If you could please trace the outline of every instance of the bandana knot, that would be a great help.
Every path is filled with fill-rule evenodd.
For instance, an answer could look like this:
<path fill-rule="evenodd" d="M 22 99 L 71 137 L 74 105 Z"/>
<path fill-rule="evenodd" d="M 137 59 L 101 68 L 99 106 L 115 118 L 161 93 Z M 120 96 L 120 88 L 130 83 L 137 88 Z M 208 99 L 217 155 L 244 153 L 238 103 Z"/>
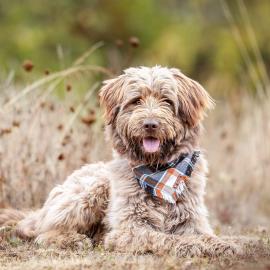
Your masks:
<path fill-rule="evenodd" d="M 153 167 L 145 165 L 140 165 L 133 168 L 134 174 L 140 185 L 144 190 L 152 195 L 152 196 L 157 197 L 174 204 L 186 188 L 186 182 L 190 177 L 194 169 L 194 167 L 200 155 L 200 151 L 195 151 L 189 154 L 182 155 L 177 159 L 162 166 L 158 167 Z"/>

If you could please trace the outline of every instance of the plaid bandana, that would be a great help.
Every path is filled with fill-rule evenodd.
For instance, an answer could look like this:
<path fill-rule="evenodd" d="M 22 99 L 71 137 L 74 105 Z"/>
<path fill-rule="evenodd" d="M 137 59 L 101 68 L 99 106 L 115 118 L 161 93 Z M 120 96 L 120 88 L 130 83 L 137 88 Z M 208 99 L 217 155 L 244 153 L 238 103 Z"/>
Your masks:
<path fill-rule="evenodd" d="M 140 185 L 144 189 L 153 196 L 163 199 L 171 203 L 176 203 L 177 200 L 183 192 L 186 186 L 185 182 L 188 180 L 191 175 L 195 165 L 200 155 L 200 151 L 194 151 L 193 153 L 182 156 L 175 160 L 161 167 L 155 168 L 145 165 L 141 165 L 134 168 L 133 169 L 134 174 Z"/>

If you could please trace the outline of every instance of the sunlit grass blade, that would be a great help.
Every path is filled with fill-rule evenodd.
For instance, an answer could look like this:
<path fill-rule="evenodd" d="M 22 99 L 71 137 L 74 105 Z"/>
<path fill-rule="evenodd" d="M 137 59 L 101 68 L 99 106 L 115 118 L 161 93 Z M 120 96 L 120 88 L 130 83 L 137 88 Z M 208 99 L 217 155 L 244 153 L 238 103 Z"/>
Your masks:
<path fill-rule="evenodd" d="M 99 72 L 105 74 L 109 76 L 111 75 L 111 72 L 107 69 L 102 67 L 89 65 L 80 65 L 82 66 L 77 66 L 66 69 L 62 71 L 57 72 L 50 75 L 37 81 L 23 89 L 20 93 L 14 96 L 9 102 L 4 105 L 4 109 L 5 109 L 12 105 L 21 98 L 28 94 L 32 91 L 40 87 L 49 83 L 58 78 L 65 78 L 74 74 L 74 73 L 81 72 Z"/>
<path fill-rule="evenodd" d="M 101 41 L 95 44 L 87 51 L 78 58 L 78 59 L 73 62 L 72 66 L 76 66 L 80 65 L 85 62 L 87 58 L 97 50 L 105 44 L 103 43 L 105 42 Z"/>
<path fill-rule="evenodd" d="M 263 58 L 259 48 L 256 36 L 253 27 L 252 27 L 248 12 L 245 4 L 243 0 L 237 0 L 238 4 L 247 32 L 253 52 L 255 56 L 260 74 L 264 83 L 266 89 L 269 89 L 270 85 L 270 81 L 269 78 Z"/>
<path fill-rule="evenodd" d="M 234 19 L 226 0 L 220 0 L 221 5 L 225 16 L 231 27 L 231 31 L 238 47 L 240 55 L 241 53 L 242 58 L 245 63 L 247 67 L 249 76 L 259 96 L 264 96 L 264 89 L 263 84 L 258 73 L 254 64 L 249 54 L 248 49 L 241 35 L 241 33 Z"/>

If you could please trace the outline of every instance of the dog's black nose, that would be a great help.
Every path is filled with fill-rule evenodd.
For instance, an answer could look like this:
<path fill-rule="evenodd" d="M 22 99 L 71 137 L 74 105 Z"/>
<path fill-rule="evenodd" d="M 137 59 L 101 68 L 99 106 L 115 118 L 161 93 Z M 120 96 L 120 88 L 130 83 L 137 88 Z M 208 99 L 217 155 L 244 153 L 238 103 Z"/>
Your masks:
<path fill-rule="evenodd" d="M 150 132 L 152 131 L 156 131 L 158 129 L 159 125 L 159 124 L 156 120 L 150 119 L 146 119 L 145 121 L 144 119 L 143 127 L 146 131 Z"/>

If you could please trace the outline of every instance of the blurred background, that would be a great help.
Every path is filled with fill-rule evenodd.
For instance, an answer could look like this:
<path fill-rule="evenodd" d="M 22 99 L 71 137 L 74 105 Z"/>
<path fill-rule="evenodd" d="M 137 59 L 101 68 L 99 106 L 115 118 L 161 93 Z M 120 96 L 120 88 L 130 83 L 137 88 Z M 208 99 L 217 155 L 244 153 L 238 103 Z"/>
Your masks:
<path fill-rule="evenodd" d="M 182 71 L 194 78 L 210 85 L 210 90 L 217 94 L 235 91 L 245 88 L 245 91 L 264 89 L 269 81 L 266 72 L 270 64 L 270 33 L 268 27 L 270 23 L 270 6 L 268 0 L 255 1 L 251 0 L 223 1 L 203 0 L 181 1 L 172 0 L 168 1 L 143 0 L 129 1 L 110 1 L 106 0 L 96 1 L 76 1 L 68 0 L 52 1 L 42 4 L 38 1 L 26 0 L 21 4 L 17 1 L 10 1 L 2 0 L 0 4 L 0 35 L 1 50 L 0 54 L 2 74 L 6 74 L 12 70 L 15 70 L 15 78 L 22 79 L 24 74 L 20 68 L 23 61 L 30 59 L 35 66 L 35 75 L 42 73 L 46 70 L 54 71 L 70 66 L 74 59 L 87 50 L 94 44 L 100 41 L 104 41 L 104 46 L 91 57 L 91 63 L 107 67 L 117 72 L 131 65 L 163 65 L 180 67 Z"/>
<path fill-rule="evenodd" d="M 0 206 L 5 207 L 27 208 L 40 206 L 53 186 L 64 181 L 65 177 L 75 169 L 88 162 L 111 159 L 110 145 L 104 142 L 102 113 L 98 104 L 97 93 L 102 80 L 118 74 L 128 66 L 151 65 L 161 65 L 180 68 L 184 73 L 200 82 L 216 100 L 216 109 L 210 112 L 205 124 L 205 132 L 202 142 L 209 160 L 210 168 L 207 197 L 211 220 L 217 231 L 231 228 L 256 228 L 261 231 L 269 227 L 270 205 L 270 142 L 269 81 L 270 58 L 270 1 L 243 0 L 229 1 L 198 0 L 184 1 L 177 0 L 159 1 L 155 0 L 117 1 L 103 0 L 81 1 L 63 0 L 42 2 L 33 0 L 17 1 L 0 0 L 0 85 L 1 89 L 0 158 Z"/>

